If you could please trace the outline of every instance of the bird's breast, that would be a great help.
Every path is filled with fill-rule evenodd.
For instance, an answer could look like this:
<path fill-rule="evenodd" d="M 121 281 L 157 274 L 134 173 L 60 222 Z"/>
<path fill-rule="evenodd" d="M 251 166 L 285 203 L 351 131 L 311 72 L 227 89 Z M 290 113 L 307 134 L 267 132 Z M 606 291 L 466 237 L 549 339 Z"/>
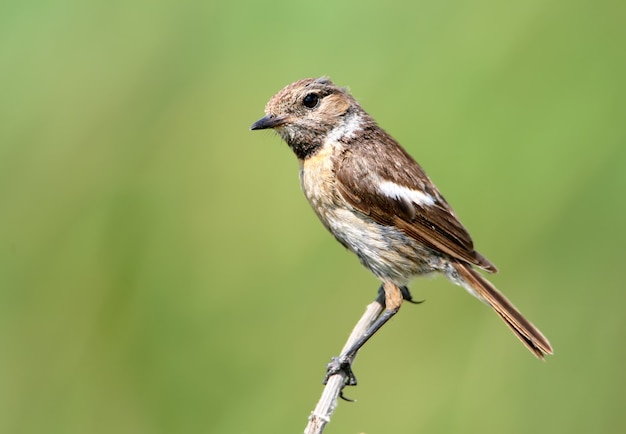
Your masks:
<path fill-rule="evenodd" d="M 341 205 L 342 200 L 338 194 L 335 183 L 335 179 L 332 154 L 334 149 L 330 146 L 325 146 L 314 155 L 300 161 L 300 180 L 302 189 L 309 203 L 325 225 L 329 228 L 328 213 Z"/>

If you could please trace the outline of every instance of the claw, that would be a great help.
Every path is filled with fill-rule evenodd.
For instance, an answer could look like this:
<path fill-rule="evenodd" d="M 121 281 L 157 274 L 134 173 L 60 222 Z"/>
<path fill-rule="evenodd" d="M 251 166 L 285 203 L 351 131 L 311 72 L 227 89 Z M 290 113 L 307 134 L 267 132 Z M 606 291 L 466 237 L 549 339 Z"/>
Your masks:
<path fill-rule="evenodd" d="M 400 289 L 402 295 L 404 300 L 410 303 L 415 304 L 420 304 L 424 302 L 426 300 L 413 300 L 413 298 L 407 286 L 401 286 Z"/>
<path fill-rule="evenodd" d="M 345 396 L 343 393 L 343 390 L 341 390 L 339 394 L 339 397 L 343 400 L 348 402 L 352 402 L 353 403 L 357 401 L 346 397 Z"/>

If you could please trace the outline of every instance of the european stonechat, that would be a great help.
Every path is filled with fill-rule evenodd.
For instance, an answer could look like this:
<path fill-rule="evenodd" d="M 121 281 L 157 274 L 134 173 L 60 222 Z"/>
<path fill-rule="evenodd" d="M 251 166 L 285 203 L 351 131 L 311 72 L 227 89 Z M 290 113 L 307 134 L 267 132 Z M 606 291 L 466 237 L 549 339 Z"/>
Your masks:
<path fill-rule="evenodd" d="M 385 310 L 372 327 L 355 345 L 329 365 L 329 376 L 343 368 L 349 375 L 348 384 L 356 384 L 348 362 L 368 338 L 399 310 L 403 300 L 411 300 L 406 284 L 415 276 L 435 272 L 439 272 L 480 300 L 491 306 L 529 350 L 540 359 L 553 352 L 551 345 L 541 332 L 517 310 L 509 300 L 474 268 L 494 273 L 498 270 L 491 262 L 475 250 L 470 236 L 442 195 L 417 162 L 386 132 L 374 120 L 345 89 L 337 86 L 326 77 L 304 79 L 288 85 L 271 98 L 265 108 L 266 115 L 251 126 L 252 130 L 273 129 L 281 136 L 299 159 L 301 186 L 308 201 L 323 224 L 343 246 L 357 255 L 363 265 L 381 280 L 385 301 Z"/>

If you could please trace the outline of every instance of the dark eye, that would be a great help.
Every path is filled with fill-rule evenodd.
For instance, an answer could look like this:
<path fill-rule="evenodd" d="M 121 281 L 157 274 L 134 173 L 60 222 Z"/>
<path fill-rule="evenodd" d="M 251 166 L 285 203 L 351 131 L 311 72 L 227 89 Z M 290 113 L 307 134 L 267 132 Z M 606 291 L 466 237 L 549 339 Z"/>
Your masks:
<path fill-rule="evenodd" d="M 310 109 L 315 108 L 319 103 L 319 97 L 318 95 L 314 93 L 310 93 L 305 96 L 302 102 L 304 106 Z"/>

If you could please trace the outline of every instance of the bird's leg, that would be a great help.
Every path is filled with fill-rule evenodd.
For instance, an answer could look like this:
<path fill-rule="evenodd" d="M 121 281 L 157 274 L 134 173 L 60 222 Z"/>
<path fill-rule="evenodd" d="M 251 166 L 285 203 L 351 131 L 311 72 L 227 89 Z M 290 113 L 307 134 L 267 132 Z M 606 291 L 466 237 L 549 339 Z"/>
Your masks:
<path fill-rule="evenodd" d="M 341 371 L 345 372 L 347 376 L 346 381 L 346 385 L 353 386 L 357 384 L 356 378 L 351 368 L 352 361 L 358 351 L 386 322 L 398 312 L 404 298 L 404 294 L 401 288 L 392 283 L 386 282 L 381 285 L 384 294 L 384 299 L 380 293 L 377 300 L 384 301 L 385 310 L 381 314 L 359 339 L 354 342 L 347 350 L 337 357 L 333 357 L 327 367 L 327 373 L 323 382 L 325 385 L 329 377 Z"/>

